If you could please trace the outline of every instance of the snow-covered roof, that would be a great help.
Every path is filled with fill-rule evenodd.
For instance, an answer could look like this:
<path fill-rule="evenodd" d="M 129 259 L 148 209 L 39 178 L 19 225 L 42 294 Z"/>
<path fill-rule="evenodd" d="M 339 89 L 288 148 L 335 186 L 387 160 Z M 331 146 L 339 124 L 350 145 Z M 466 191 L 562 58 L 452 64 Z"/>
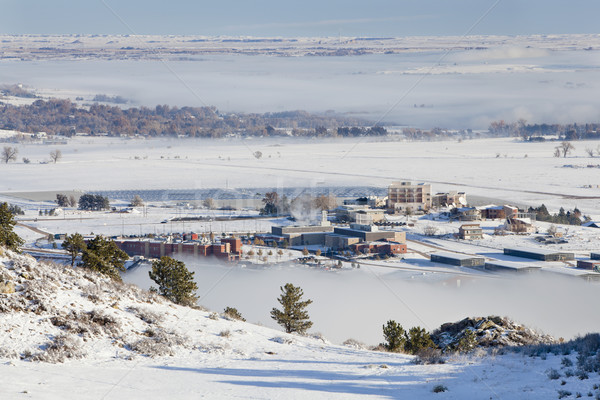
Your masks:
<path fill-rule="evenodd" d="M 507 261 L 497 260 L 491 260 L 493 261 L 488 261 L 487 260 L 486 265 L 497 266 L 504 268 L 519 270 L 520 269 L 529 269 L 534 268 L 538 269 L 542 267 L 533 263 L 520 263 Z"/>
<path fill-rule="evenodd" d="M 552 254 L 565 253 L 560 251 L 549 249 L 538 248 L 528 247 L 511 247 L 509 248 L 505 248 L 504 250 L 523 252 L 528 253 L 539 254 L 548 255 Z"/>
<path fill-rule="evenodd" d="M 453 259 L 464 260 L 468 259 L 479 258 L 479 259 L 484 258 L 484 257 L 476 255 L 470 255 L 458 253 L 444 252 L 437 252 L 435 253 L 431 253 L 431 256 L 435 256 Z"/>

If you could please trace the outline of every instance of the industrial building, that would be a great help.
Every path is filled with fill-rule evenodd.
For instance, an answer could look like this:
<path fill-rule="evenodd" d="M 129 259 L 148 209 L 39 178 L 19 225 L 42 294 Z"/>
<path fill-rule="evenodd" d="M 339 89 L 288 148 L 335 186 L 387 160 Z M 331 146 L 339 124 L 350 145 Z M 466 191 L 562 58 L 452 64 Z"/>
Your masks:
<path fill-rule="evenodd" d="M 501 272 L 520 273 L 528 273 L 538 271 L 542 268 L 540 267 L 542 266 L 525 263 L 519 263 L 507 261 L 492 260 L 494 261 L 487 261 L 484 266 L 484 270 Z"/>
<path fill-rule="evenodd" d="M 143 256 L 149 258 L 159 258 L 165 256 L 185 256 L 200 257 L 213 256 L 231 261 L 239 259 L 242 252 L 242 244 L 240 238 L 221 238 L 220 242 L 207 244 L 196 241 L 178 242 L 173 243 L 166 240 L 152 239 L 124 240 L 114 240 L 116 245 L 130 256 Z"/>
<path fill-rule="evenodd" d="M 555 267 L 543 267 L 541 272 L 549 272 L 551 273 L 575 277 L 589 281 L 600 281 L 600 273 L 579 269 L 575 268 Z"/>
<path fill-rule="evenodd" d="M 441 252 L 439 253 L 432 253 L 430 257 L 431 261 L 450 265 L 470 267 L 475 267 L 484 266 L 485 262 L 485 258 L 483 257 L 461 254 L 453 253 Z"/>
<path fill-rule="evenodd" d="M 596 271 L 596 272 L 600 272 L 600 260 L 577 260 L 577 268 Z"/>
<path fill-rule="evenodd" d="M 391 242 L 385 242 L 363 242 L 352 245 L 351 248 L 356 254 L 360 253 L 365 254 L 403 254 L 407 252 L 407 247 L 405 243 Z"/>
<path fill-rule="evenodd" d="M 526 258 L 544 261 L 561 261 L 574 260 L 574 253 L 566 252 L 561 252 L 553 250 L 547 249 L 530 248 L 520 247 L 515 248 L 505 248 L 503 254 L 517 257 Z"/>
<path fill-rule="evenodd" d="M 334 251 L 357 249 L 353 246 L 359 245 L 363 246 L 372 242 L 378 242 L 380 241 L 391 242 L 404 246 L 397 246 L 388 248 L 383 245 L 380 252 L 377 246 L 371 248 L 374 252 L 399 253 L 406 253 L 406 248 L 405 244 L 406 238 L 405 232 L 389 231 L 380 231 L 378 226 L 353 223 L 348 227 L 314 226 L 271 227 L 271 235 L 264 241 L 273 240 L 280 242 L 286 241 L 290 246 L 295 247 L 316 245 L 326 247 Z"/>

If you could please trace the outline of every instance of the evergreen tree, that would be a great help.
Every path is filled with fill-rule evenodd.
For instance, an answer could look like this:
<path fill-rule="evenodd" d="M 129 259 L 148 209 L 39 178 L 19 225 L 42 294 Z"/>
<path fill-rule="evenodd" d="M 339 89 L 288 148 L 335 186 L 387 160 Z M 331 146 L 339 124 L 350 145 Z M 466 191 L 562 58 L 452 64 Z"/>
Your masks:
<path fill-rule="evenodd" d="M 167 256 L 163 256 L 158 260 L 154 261 L 152 265 L 152 271 L 149 271 L 150 278 L 159 286 L 158 289 L 159 294 L 167 298 L 177 304 L 186 305 L 192 305 L 196 302 L 197 298 L 194 293 L 198 288 L 193 279 L 194 272 L 190 272 L 182 261 L 179 261 Z"/>
<path fill-rule="evenodd" d="M 66 250 L 70 254 L 71 258 L 71 267 L 73 267 L 77 256 L 87 248 L 87 246 L 82 235 L 78 233 L 76 233 L 69 236 L 69 235 L 66 236 L 62 244 L 62 248 Z"/>
<path fill-rule="evenodd" d="M 110 208 L 109 198 L 100 195 L 88 194 L 83 194 L 79 199 L 79 209 L 84 210 L 88 210 L 97 211 L 106 209 Z"/>
<path fill-rule="evenodd" d="M 106 275 L 116 280 L 121 281 L 121 277 L 119 271 L 125 271 L 124 263 L 129 257 L 125 252 L 118 248 L 114 242 L 98 235 L 88 243 L 87 248 L 84 250 L 82 258 L 82 266 Z"/>
<path fill-rule="evenodd" d="M 383 345 L 388 351 L 397 352 L 403 352 L 406 344 L 406 332 L 400 324 L 393 320 L 389 320 L 383 327 L 383 334 L 386 341 Z"/>
<path fill-rule="evenodd" d="M 57 195 L 56 193 L 56 201 L 59 207 L 68 207 L 69 205 L 69 200 L 67 196 L 63 194 L 58 193 Z"/>
<path fill-rule="evenodd" d="M 405 346 L 405 351 L 414 354 L 425 348 L 435 348 L 437 347 L 431 338 L 428 332 L 424 328 L 418 327 L 413 327 L 409 330 Z"/>
<path fill-rule="evenodd" d="M 312 300 L 301 301 L 303 294 L 303 290 L 299 287 L 295 287 L 292 283 L 287 283 L 284 287 L 280 287 L 282 293 L 278 300 L 284 310 L 273 308 L 271 312 L 271 317 L 280 325 L 284 328 L 287 333 L 297 332 L 301 334 L 305 333 L 313 324 L 309 319 L 309 315 L 305 308 L 312 303 Z"/>
<path fill-rule="evenodd" d="M 466 353 L 474 349 L 477 344 L 477 340 L 474 332 L 470 329 L 466 329 L 463 334 L 463 335 L 456 344 L 456 345 L 454 350 L 459 353 Z"/>
<path fill-rule="evenodd" d="M 0 245 L 5 247 L 16 252 L 20 252 L 19 247 L 25 242 L 15 233 L 14 233 L 13 229 L 16 224 L 13 213 L 10 210 L 8 203 L 4 202 L 5 203 L 0 204 Z"/>

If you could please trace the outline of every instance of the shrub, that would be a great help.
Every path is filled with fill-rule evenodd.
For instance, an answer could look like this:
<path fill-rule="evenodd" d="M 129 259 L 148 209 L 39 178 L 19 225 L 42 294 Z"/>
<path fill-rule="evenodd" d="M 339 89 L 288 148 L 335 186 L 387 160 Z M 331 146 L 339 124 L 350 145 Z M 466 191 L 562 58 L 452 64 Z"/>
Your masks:
<path fill-rule="evenodd" d="M 571 359 L 567 357 L 563 357 L 561 361 L 561 364 L 565 367 L 569 367 L 573 366 L 573 363 Z"/>
<path fill-rule="evenodd" d="M 226 307 L 224 310 L 223 314 L 227 319 L 232 320 L 237 320 L 245 322 L 246 321 L 239 312 L 236 308 L 230 307 Z"/>
<path fill-rule="evenodd" d="M 178 346 L 184 346 L 187 342 L 186 338 L 174 332 L 168 332 L 161 328 L 154 330 L 146 330 L 146 337 L 139 340 L 128 346 L 134 351 L 149 357 L 172 355 L 174 354 L 174 348 Z"/>
<path fill-rule="evenodd" d="M 561 399 L 565 397 L 571 396 L 573 394 L 569 391 L 565 390 L 558 390 L 558 398 Z"/>
<path fill-rule="evenodd" d="M 74 359 L 83 358 L 85 354 L 81 347 L 80 339 L 76 336 L 63 334 L 57 336 L 49 343 L 45 347 L 44 352 L 31 356 L 31 360 L 52 363 L 61 363 L 68 359 Z"/>
<path fill-rule="evenodd" d="M 434 393 L 438 393 L 445 392 L 449 389 L 447 387 L 441 384 L 434 386 L 432 390 Z"/>
<path fill-rule="evenodd" d="M 587 372 L 583 371 L 579 371 L 578 370 L 577 375 L 579 379 L 580 380 L 584 380 L 589 379 Z"/>
<path fill-rule="evenodd" d="M 363 343 L 354 339 L 347 339 L 342 343 L 343 345 L 357 349 L 365 349 L 368 347 Z"/>
<path fill-rule="evenodd" d="M 561 376 L 559 372 L 556 369 L 550 368 L 546 373 L 549 379 L 552 380 L 556 380 L 560 378 Z"/>
<path fill-rule="evenodd" d="M 0 293 L 7 294 L 16 292 L 15 291 L 15 287 L 13 283 L 14 282 L 9 281 L 7 282 L 0 282 Z"/>
<path fill-rule="evenodd" d="M 228 330 L 224 330 L 219 333 L 220 338 L 221 337 L 223 337 L 227 338 L 231 337 L 231 332 Z"/>
<path fill-rule="evenodd" d="M 215 312 L 213 312 L 207 317 L 213 320 L 219 320 L 219 314 Z"/>
<path fill-rule="evenodd" d="M 443 358 L 441 350 L 432 348 L 423 348 L 416 353 L 416 356 L 413 362 L 418 365 L 439 364 L 445 364 L 445 359 Z"/>
<path fill-rule="evenodd" d="M 161 322 L 163 318 L 161 315 L 153 311 L 146 309 L 135 307 L 129 307 L 128 310 L 133 313 L 139 318 L 143 321 L 149 324 L 153 324 Z"/>

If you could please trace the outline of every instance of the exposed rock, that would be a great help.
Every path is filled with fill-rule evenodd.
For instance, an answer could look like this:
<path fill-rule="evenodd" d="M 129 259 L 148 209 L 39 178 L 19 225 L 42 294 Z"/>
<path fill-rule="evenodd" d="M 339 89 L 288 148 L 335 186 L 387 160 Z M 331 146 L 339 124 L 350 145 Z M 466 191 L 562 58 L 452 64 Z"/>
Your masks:
<path fill-rule="evenodd" d="M 445 323 L 431 335 L 433 341 L 444 351 L 453 351 L 461 347 L 464 343 L 466 332 L 471 330 L 474 340 L 473 346 L 487 347 L 522 346 L 529 345 L 558 343 L 553 337 L 536 332 L 507 318 L 496 316 L 467 318 L 454 323 Z"/>

